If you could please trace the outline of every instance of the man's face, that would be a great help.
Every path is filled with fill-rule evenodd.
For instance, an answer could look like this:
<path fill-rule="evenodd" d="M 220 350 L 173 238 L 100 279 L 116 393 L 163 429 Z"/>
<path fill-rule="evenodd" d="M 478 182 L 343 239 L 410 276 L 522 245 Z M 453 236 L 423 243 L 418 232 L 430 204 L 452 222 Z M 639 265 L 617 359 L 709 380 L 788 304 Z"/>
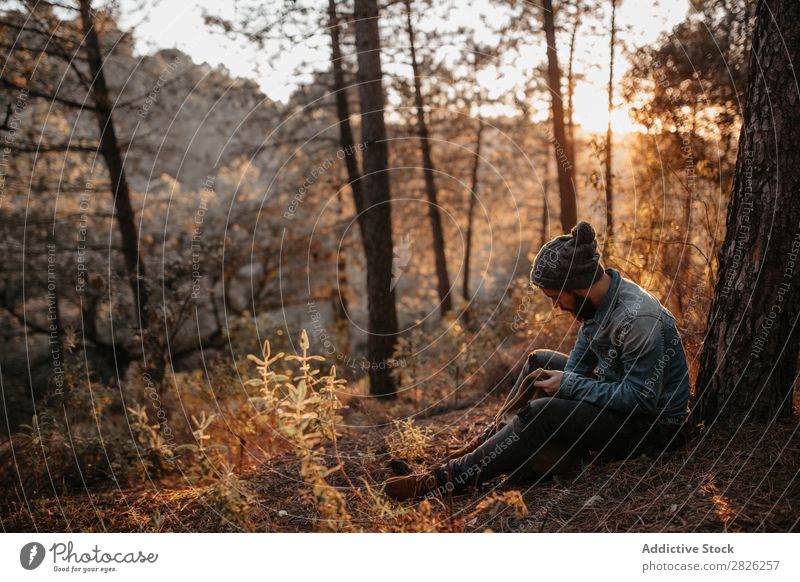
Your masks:
<path fill-rule="evenodd" d="M 596 308 L 585 294 L 585 290 L 551 290 L 543 289 L 544 294 L 551 300 L 553 306 L 572 313 L 577 320 L 582 322 L 587 319 L 592 319 L 596 313 Z"/>

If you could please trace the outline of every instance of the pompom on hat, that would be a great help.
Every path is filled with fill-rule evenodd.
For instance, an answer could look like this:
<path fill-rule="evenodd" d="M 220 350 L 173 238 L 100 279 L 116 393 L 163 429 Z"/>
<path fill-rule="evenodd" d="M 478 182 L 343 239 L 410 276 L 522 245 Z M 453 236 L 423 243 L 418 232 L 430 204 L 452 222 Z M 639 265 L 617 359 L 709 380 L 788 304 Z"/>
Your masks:
<path fill-rule="evenodd" d="M 573 227 L 569 234 L 561 235 L 545 243 L 536 256 L 532 266 L 530 277 L 532 283 L 543 289 L 566 290 L 589 288 L 604 275 L 604 270 L 600 264 L 600 254 L 597 248 L 596 233 L 592 225 L 584 220 Z"/>

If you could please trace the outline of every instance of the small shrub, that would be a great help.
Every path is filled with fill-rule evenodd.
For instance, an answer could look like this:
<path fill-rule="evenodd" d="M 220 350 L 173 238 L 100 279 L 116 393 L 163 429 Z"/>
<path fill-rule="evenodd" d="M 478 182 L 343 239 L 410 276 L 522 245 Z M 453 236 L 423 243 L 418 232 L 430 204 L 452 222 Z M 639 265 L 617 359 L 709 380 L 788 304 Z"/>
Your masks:
<path fill-rule="evenodd" d="M 146 408 L 141 405 L 137 404 L 133 407 L 128 407 L 130 423 L 138 452 L 138 464 L 139 474 L 142 479 L 157 477 L 170 471 L 174 466 L 176 460 L 175 452 L 164 438 L 158 424 L 150 424 Z"/>
<path fill-rule="evenodd" d="M 223 462 L 219 467 L 219 473 L 213 483 L 204 495 L 204 499 L 219 519 L 219 524 L 225 526 L 232 526 L 236 529 L 246 531 L 255 531 L 255 526 L 253 516 L 253 510 L 256 505 L 254 495 L 250 492 L 248 483 L 239 478 L 230 464 Z"/>
<path fill-rule="evenodd" d="M 425 461 L 430 444 L 431 437 L 429 428 L 423 428 L 415 425 L 414 420 L 410 418 L 405 420 L 393 420 L 394 430 L 384 439 L 390 457 L 401 459 L 413 465 L 417 465 Z"/>
<path fill-rule="evenodd" d="M 213 414 L 207 416 L 204 410 L 198 418 L 193 414 L 191 418 L 195 428 L 193 432 L 195 443 L 179 445 L 176 450 L 187 454 L 184 463 L 192 481 L 196 485 L 203 488 L 202 498 L 210 510 L 217 518 L 218 525 L 246 531 L 254 531 L 254 524 L 251 513 L 255 503 L 246 483 L 237 476 L 233 468 L 225 459 L 226 446 L 217 444 L 209 444 L 211 437 L 208 430 L 217 416 Z"/>
<path fill-rule="evenodd" d="M 321 371 L 312 367 L 313 362 L 325 362 L 324 358 L 308 354 L 309 344 L 307 333 L 303 330 L 300 339 L 301 354 L 286 356 L 282 353 L 272 356 L 269 342 L 265 341 L 261 356 L 248 356 L 257 366 L 259 376 L 246 383 L 259 389 L 259 396 L 254 398 L 259 411 L 256 420 L 275 429 L 291 443 L 300 462 L 300 475 L 310 487 L 309 495 L 321 518 L 320 525 L 321 529 L 336 530 L 349 529 L 351 520 L 344 497 L 339 491 L 328 484 L 327 479 L 330 475 L 341 470 L 341 465 L 327 467 L 324 462 L 325 443 L 330 442 L 336 447 L 336 425 L 341 423 L 342 419 L 338 412 L 343 406 L 338 397 L 338 393 L 345 380 L 337 378 L 335 366 L 331 366 L 329 374 L 320 376 Z M 296 374 L 284 374 L 275 372 L 271 367 L 279 362 L 297 362 Z"/>
<path fill-rule="evenodd" d="M 366 502 L 368 506 L 368 510 L 372 517 L 375 530 L 381 532 L 405 532 L 426 533 L 442 531 L 442 514 L 436 514 L 430 500 L 425 499 L 415 504 L 405 503 L 397 503 L 389 500 L 382 491 L 375 490 L 367 481 L 363 480 L 364 489 L 366 493 Z"/>

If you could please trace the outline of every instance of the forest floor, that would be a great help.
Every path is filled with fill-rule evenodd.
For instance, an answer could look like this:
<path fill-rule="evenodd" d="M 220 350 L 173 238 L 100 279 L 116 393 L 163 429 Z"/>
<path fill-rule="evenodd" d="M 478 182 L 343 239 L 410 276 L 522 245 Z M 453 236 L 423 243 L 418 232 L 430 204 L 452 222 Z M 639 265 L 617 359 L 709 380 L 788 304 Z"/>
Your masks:
<path fill-rule="evenodd" d="M 398 531 L 598 532 L 617 531 L 647 532 L 800 531 L 800 419 L 795 418 L 764 425 L 721 426 L 708 431 L 698 431 L 684 447 L 656 458 L 643 456 L 622 462 L 591 464 L 546 482 L 532 485 L 499 481 L 484 485 L 483 489 L 422 506 L 418 503 L 395 503 L 375 494 L 389 475 L 384 439 L 391 430 L 350 430 L 338 440 L 338 453 L 345 470 L 332 473 L 327 480 L 344 494 L 352 520 L 345 529 L 368 531 Z M 230 523 L 225 526 L 207 504 L 204 490 L 175 477 L 146 485 L 26 501 L 16 500 L 4 504 L 2 526 L 5 531 L 214 531 L 237 530 Z M 247 516 L 254 531 L 289 532 L 324 530 L 299 473 L 299 461 L 288 452 L 270 460 L 269 464 L 242 463 L 238 480 L 255 501 Z M 488 421 L 498 402 L 494 400 L 445 412 L 420 421 L 418 425 L 431 427 L 434 437 L 431 448 L 439 453 L 464 441 Z M 517 490 L 526 505 L 486 502 L 488 494 L 504 494 Z"/>

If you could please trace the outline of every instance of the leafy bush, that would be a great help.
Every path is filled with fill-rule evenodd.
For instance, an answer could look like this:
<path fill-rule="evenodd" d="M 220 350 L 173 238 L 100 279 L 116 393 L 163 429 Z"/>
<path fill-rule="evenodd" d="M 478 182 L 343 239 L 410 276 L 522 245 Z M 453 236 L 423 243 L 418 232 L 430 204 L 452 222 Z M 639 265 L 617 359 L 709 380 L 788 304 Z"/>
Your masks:
<path fill-rule="evenodd" d="M 321 376 L 321 370 L 312 368 L 313 362 L 325 362 L 324 357 L 308 355 L 309 343 L 307 334 L 304 329 L 300 338 L 301 355 L 286 355 L 282 352 L 272 356 L 269 341 L 265 341 L 261 357 L 251 355 L 247 357 L 256 364 L 259 376 L 246 383 L 259 389 L 259 395 L 255 397 L 259 410 L 257 421 L 278 431 L 294 447 L 294 451 L 300 462 L 300 475 L 310 487 L 310 495 L 320 515 L 322 528 L 332 530 L 348 529 L 350 521 L 346 501 L 340 492 L 328 484 L 327 477 L 341 470 L 341 463 L 331 468 L 324 465 L 325 444 L 330 442 L 336 448 L 336 425 L 343 421 L 338 412 L 342 405 L 338 397 L 340 386 L 346 382 L 337 378 L 335 366 L 331 366 L 329 373 Z M 272 366 L 280 361 L 297 363 L 297 374 L 284 374 L 273 371 Z"/>

